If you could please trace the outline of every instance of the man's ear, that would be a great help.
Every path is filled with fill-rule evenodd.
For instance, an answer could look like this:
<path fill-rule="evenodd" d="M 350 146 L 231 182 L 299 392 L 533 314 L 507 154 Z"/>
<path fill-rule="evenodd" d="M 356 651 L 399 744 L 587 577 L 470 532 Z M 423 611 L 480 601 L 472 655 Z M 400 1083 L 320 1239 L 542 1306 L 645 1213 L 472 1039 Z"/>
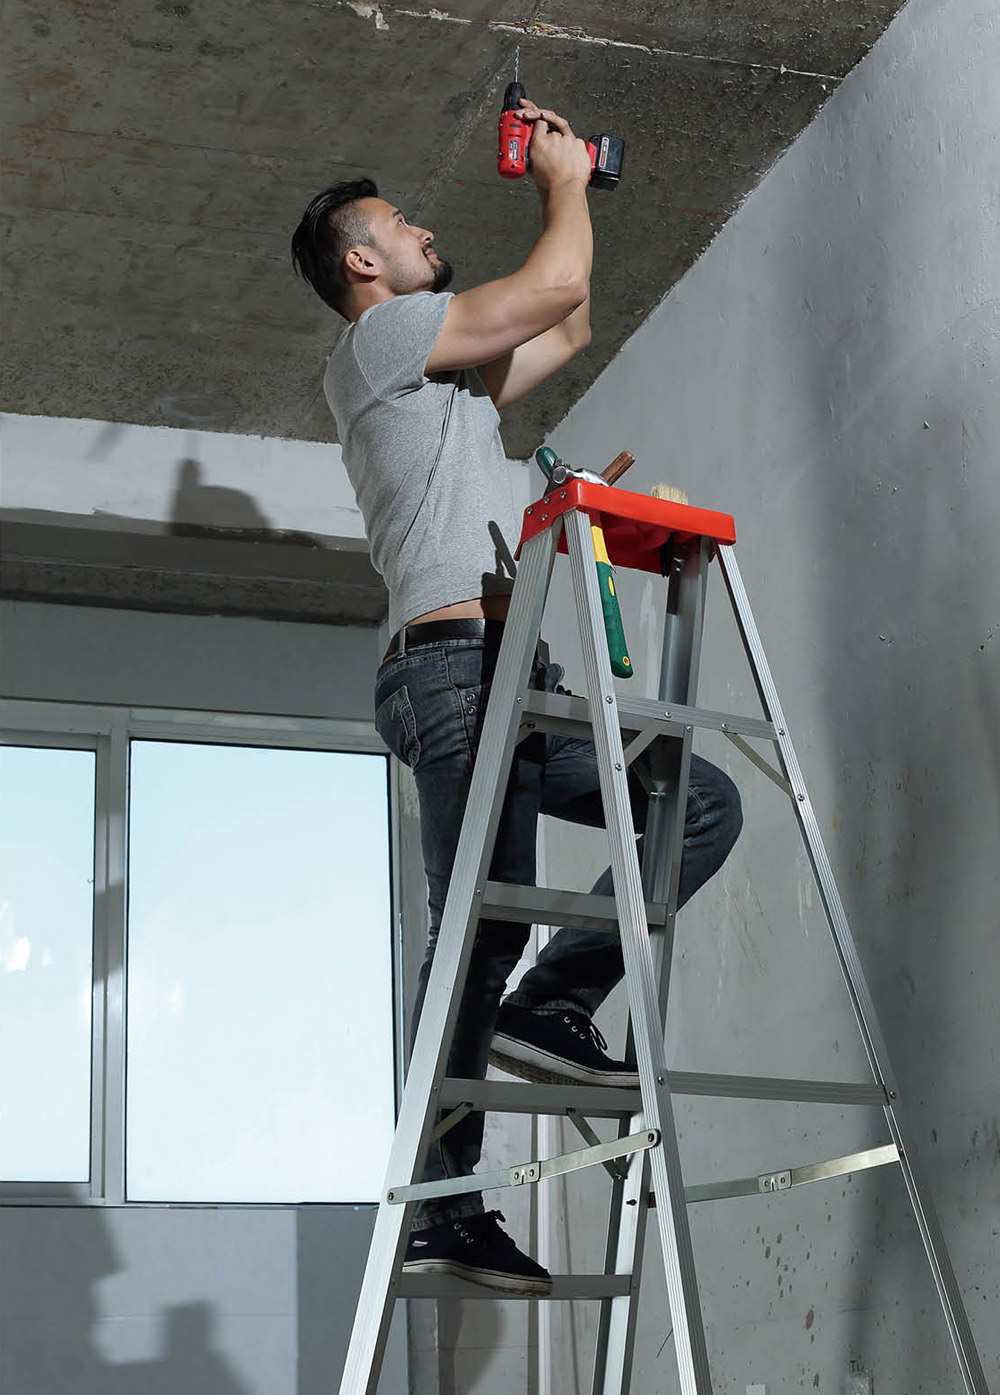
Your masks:
<path fill-rule="evenodd" d="M 375 279 L 381 270 L 381 264 L 375 252 L 372 248 L 362 245 L 351 248 L 346 254 L 344 260 L 346 270 L 352 278 L 360 281 L 367 282 Z"/>

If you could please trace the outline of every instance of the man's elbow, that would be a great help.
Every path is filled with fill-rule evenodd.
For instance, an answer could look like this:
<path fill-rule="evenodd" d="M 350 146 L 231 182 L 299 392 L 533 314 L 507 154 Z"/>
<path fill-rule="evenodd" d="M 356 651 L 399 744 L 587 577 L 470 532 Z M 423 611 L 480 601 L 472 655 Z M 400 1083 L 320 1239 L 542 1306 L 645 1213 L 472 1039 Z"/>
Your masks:
<path fill-rule="evenodd" d="M 585 324 L 572 326 L 572 340 L 574 351 L 579 351 L 589 347 L 592 341 L 592 332 L 589 323 Z"/>
<path fill-rule="evenodd" d="M 561 289 L 565 297 L 567 308 L 567 314 L 571 314 L 585 304 L 590 295 L 589 278 L 572 278 Z"/>

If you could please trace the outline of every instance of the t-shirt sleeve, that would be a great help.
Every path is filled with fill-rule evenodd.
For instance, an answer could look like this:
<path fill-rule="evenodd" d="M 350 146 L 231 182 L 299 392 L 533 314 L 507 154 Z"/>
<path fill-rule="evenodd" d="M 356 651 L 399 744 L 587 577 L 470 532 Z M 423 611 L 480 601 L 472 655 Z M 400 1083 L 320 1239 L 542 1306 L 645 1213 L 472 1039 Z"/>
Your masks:
<path fill-rule="evenodd" d="M 355 326 L 353 346 L 357 362 L 371 389 L 378 397 L 389 399 L 420 388 L 426 381 L 424 366 L 443 326 L 452 293 L 419 292 L 397 296 L 370 309 Z"/>

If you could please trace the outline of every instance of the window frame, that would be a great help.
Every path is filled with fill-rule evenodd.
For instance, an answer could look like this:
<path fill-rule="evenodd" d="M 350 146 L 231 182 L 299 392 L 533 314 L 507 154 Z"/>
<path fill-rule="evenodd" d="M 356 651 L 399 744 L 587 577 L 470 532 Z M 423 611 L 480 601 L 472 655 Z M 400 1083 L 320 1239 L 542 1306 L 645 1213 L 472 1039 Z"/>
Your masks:
<path fill-rule="evenodd" d="M 366 721 L 19 699 L 0 699 L 0 742 L 7 745 L 90 750 L 96 753 L 95 779 L 90 1118 L 90 1182 L 0 1181 L 0 1205 L 86 1205 L 165 1209 L 273 1209 L 314 1203 L 131 1201 L 125 1195 L 127 970 L 127 900 L 129 749 L 131 740 L 160 740 L 378 755 L 386 761 L 391 945 L 392 1050 L 394 1065 L 394 1110 L 398 1112 L 402 1083 L 402 935 L 399 828 L 399 772 L 371 723 Z"/>

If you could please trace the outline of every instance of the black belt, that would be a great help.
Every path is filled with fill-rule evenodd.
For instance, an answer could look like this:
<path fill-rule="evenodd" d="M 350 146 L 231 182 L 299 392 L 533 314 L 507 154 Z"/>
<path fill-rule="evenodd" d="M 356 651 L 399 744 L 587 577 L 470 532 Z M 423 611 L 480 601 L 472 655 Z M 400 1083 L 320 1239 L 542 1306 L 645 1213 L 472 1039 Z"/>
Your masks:
<path fill-rule="evenodd" d="M 459 639 L 484 639 L 488 635 L 499 640 L 504 624 L 504 620 L 469 617 L 419 623 L 404 627 L 393 635 L 388 644 L 383 662 L 418 646 Z"/>

